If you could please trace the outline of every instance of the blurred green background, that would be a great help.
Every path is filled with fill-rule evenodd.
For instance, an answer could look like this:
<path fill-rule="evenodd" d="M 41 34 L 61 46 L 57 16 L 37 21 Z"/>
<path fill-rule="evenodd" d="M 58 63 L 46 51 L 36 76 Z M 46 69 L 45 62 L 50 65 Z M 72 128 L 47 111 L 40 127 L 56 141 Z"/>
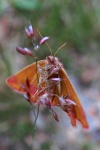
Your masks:
<path fill-rule="evenodd" d="M 100 145 L 100 100 L 100 0 L 61 0 L 49 0 L 51 1 L 43 0 L 0 0 L 0 150 L 29 150 L 32 142 L 33 124 L 34 116 L 32 113 L 30 105 L 25 101 L 23 97 L 15 93 L 10 89 L 7 86 L 5 82 L 7 77 L 15 73 L 27 65 L 33 62 L 33 61 L 30 57 L 26 57 L 21 55 L 16 52 L 16 46 L 28 47 L 28 48 L 32 49 L 32 46 L 30 42 L 27 38 L 24 31 L 25 27 L 31 22 L 33 26 L 39 29 L 43 36 L 50 36 L 49 44 L 54 53 L 63 43 L 67 42 L 67 44 L 57 55 L 63 64 L 67 71 L 78 93 L 82 100 L 83 105 L 86 112 L 90 127 L 88 131 L 83 132 L 82 128 L 79 126 L 75 129 L 72 128 L 65 114 L 57 110 L 59 115 L 62 119 L 60 123 L 56 123 L 51 114 L 43 107 L 41 108 L 39 118 L 37 124 L 37 128 L 33 146 L 35 150 L 93 150 L 98 150 Z M 44 44 L 39 53 L 39 59 L 45 59 L 46 56 L 50 54 L 50 53 L 46 45 Z"/>

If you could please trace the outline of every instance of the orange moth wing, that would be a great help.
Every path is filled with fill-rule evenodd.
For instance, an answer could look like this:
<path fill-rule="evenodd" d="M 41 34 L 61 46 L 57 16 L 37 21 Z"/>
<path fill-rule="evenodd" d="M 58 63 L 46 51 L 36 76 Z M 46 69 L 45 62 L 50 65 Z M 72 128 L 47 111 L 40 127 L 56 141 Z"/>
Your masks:
<path fill-rule="evenodd" d="M 15 74 L 15 75 L 9 77 L 6 81 L 6 82 L 8 85 L 10 87 L 14 90 L 20 93 L 24 93 L 24 89 L 21 88 L 20 84 L 21 84 L 25 85 L 25 81 L 28 77 L 28 79 L 30 83 L 30 84 L 34 84 L 34 86 L 37 86 L 38 80 L 37 82 L 36 67 L 36 63 L 32 63 L 34 64 L 29 65 Z M 41 66 L 45 64 L 45 60 L 40 60 L 42 61 L 38 61 L 39 65 L 41 65 Z"/>
<path fill-rule="evenodd" d="M 76 104 L 77 105 L 73 105 L 74 112 L 72 113 L 75 113 L 71 115 L 73 116 L 69 116 L 71 120 L 72 125 L 75 126 L 76 126 L 76 119 L 79 120 L 79 121 L 82 125 L 84 128 L 88 128 L 88 124 L 85 116 L 84 111 L 80 102 L 78 95 L 77 95 L 73 86 L 64 68 L 61 68 L 60 73 L 61 79 L 62 77 L 61 86 L 61 95 L 66 95 L 67 93 L 68 98 L 75 102 Z"/>
<path fill-rule="evenodd" d="M 26 93 L 24 89 L 23 87 L 22 89 L 21 83 L 26 89 L 26 80 L 28 79 L 29 82 L 31 86 L 31 89 L 29 90 L 33 90 L 33 87 L 37 87 L 38 83 L 37 75 L 36 72 L 37 72 L 36 63 L 32 63 L 34 64 L 29 65 L 15 74 L 15 75 L 9 77 L 6 81 L 6 82 L 10 88 L 11 88 L 16 92 L 23 94 Z M 42 68 L 42 65 L 45 65 L 45 60 L 40 60 L 42 61 L 38 61 L 37 64 L 39 64 Z M 32 102 L 32 98 L 34 94 L 31 94 L 31 100 Z M 37 100 L 37 98 L 33 100 L 33 102 Z"/>

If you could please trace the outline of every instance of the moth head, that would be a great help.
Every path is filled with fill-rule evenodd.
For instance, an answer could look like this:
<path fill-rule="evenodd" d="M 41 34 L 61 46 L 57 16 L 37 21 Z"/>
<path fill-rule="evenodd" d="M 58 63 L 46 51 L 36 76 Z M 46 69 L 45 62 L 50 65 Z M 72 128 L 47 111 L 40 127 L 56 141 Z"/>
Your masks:
<path fill-rule="evenodd" d="M 47 56 L 46 59 L 49 64 L 56 65 L 59 63 L 59 59 L 57 57 L 53 56 L 49 55 L 51 56 Z"/>

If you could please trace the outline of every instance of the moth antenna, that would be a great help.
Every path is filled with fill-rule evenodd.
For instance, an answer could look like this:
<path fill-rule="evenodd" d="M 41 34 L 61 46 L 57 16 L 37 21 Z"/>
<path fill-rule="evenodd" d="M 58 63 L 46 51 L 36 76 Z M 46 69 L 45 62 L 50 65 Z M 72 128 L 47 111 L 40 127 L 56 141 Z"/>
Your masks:
<path fill-rule="evenodd" d="M 67 43 L 68 42 L 65 43 L 58 48 L 54 55 L 55 57 L 56 55 L 60 49 L 66 45 Z"/>
<path fill-rule="evenodd" d="M 45 42 L 50 51 L 51 56 L 52 55 L 52 51 L 48 43 L 46 42 Z M 36 29 L 41 38 L 43 38 L 43 37 L 38 29 Z"/>

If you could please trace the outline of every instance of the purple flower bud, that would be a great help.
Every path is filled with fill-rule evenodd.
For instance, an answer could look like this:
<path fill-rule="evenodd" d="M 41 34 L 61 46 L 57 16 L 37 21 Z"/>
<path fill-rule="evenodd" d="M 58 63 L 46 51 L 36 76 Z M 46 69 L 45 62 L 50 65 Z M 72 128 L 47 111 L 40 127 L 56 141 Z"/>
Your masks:
<path fill-rule="evenodd" d="M 34 31 L 32 25 L 30 24 L 27 29 L 25 26 L 25 32 L 29 39 L 30 38 L 34 36 Z"/>
<path fill-rule="evenodd" d="M 34 31 L 32 25 L 30 23 L 29 27 L 29 31 L 32 37 L 34 35 Z"/>
<path fill-rule="evenodd" d="M 72 105 L 76 105 L 77 104 L 73 101 L 67 98 L 61 97 L 59 97 L 59 100 L 61 107 Z"/>
<path fill-rule="evenodd" d="M 77 104 L 73 101 L 69 99 L 65 99 L 65 102 L 69 103 L 67 104 L 70 105 L 75 105 Z"/>
<path fill-rule="evenodd" d="M 16 50 L 20 53 L 24 55 L 26 55 L 26 51 L 21 47 L 16 47 Z"/>
<path fill-rule="evenodd" d="M 61 81 L 61 78 L 51 78 L 52 81 Z"/>
<path fill-rule="evenodd" d="M 40 40 L 40 45 L 43 45 L 49 38 L 50 37 L 45 37 Z"/>
<path fill-rule="evenodd" d="M 53 115 L 55 120 L 58 122 L 59 122 L 59 119 L 57 113 L 52 110 Z"/>
<path fill-rule="evenodd" d="M 28 28 L 25 27 L 25 32 L 29 39 L 30 37 L 31 39 L 31 35 L 28 29 Z"/>
<path fill-rule="evenodd" d="M 63 97 L 59 97 L 59 101 L 61 106 L 64 106 L 66 103 L 64 98 Z"/>
<path fill-rule="evenodd" d="M 26 48 L 23 49 L 26 51 L 26 54 L 32 56 L 33 55 L 30 49 Z"/>
<path fill-rule="evenodd" d="M 16 47 L 16 50 L 20 53 L 24 55 L 28 55 L 32 56 L 33 55 L 31 51 L 32 50 L 27 49 L 29 48 Z"/>

